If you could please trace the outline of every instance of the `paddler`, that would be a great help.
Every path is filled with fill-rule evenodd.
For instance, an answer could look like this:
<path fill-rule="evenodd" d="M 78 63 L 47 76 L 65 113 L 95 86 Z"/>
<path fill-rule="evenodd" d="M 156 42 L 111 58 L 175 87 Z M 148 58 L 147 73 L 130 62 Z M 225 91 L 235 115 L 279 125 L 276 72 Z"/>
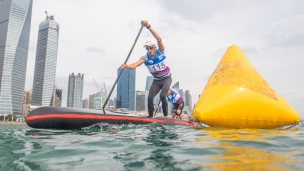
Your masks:
<path fill-rule="evenodd" d="M 152 34 L 157 41 L 157 45 L 151 40 L 146 41 L 144 47 L 146 50 L 148 52 L 137 61 L 133 63 L 129 64 L 122 64 L 121 67 L 123 69 L 134 69 L 143 64 L 143 62 L 149 71 L 154 77 L 152 84 L 149 91 L 148 100 L 148 107 L 149 117 L 153 117 L 154 109 L 153 99 L 160 90 L 160 99 L 162 103 L 162 109 L 164 117 L 168 117 L 168 106 L 166 98 L 166 95 L 171 86 L 172 80 L 169 66 L 168 66 L 165 54 L 165 47 L 160 36 L 152 27 L 147 20 L 141 20 L 141 24 L 147 28 Z"/>
<path fill-rule="evenodd" d="M 167 100 L 173 104 L 172 117 L 173 118 L 177 118 L 181 120 L 189 121 L 189 120 L 188 116 L 182 113 L 184 106 L 184 101 L 182 97 L 180 95 L 175 89 L 171 88 L 168 91 L 166 96 Z M 161 106 L 162 104 L 161 102 L 157 107 L 157 108 Z"/>

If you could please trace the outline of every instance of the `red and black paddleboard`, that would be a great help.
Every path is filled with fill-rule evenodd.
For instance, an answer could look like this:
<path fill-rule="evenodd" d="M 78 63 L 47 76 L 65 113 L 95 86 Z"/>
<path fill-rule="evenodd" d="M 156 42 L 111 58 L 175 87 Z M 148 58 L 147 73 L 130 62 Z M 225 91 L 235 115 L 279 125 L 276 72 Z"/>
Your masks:
<path fill-rule="evenodd" d="M 79 108 L 59 107 L 40 107 L 30 112 L 26 119 L 27 125 L 33 128 L 52 129 L 79 129 L 90 126 L 94 125 L 94 124 L 102 122 L 112 124 L 142 124 L 155 123 L 177 125 L 182 125 L 196 127 L 201 127 L 199 123 L 188 121 L 178 120 L 169 118 L 159 117 L 147 118 L 149 117 L 130 114 L 122 114 L 106 111 L 105 115 L 102 110 L 86 109 Z"/>

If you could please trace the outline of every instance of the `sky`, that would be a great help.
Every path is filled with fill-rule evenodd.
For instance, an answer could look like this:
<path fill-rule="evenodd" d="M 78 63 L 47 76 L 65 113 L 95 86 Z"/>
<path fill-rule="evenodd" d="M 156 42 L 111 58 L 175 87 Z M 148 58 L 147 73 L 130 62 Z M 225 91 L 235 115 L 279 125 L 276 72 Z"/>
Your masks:
<path fill-rule="evenodd" d="M 238 45 L 251 63 L 276 92 L 280 95 L 304 118 L 304 79 L 302 73 L 304 73 L 304 1 L 300 0 L 250 0 L 246 1 L 234 0 L 227 1 L 221 0 L 132 0 L 92 0 L 88 1 L 78 0 L 38 0 L 33 2 L 29 53 L 27 67 L 26 90 L 32 89 L 34 72 L 39 23 L 46 19 L 45 10 L 50 15 L 54 15 L 56 21 L 60 24 L 58 53 L 57 60 L 56 85 L 63 89 L 62 106 L 66 106 L 68 83 L 68 76 L 72 73 L 84 73 L 84 83 L 83 98 L 88 98 L 91 94 L 99 92 L 93 80 L 94 78 L 100 89 L 104 84 L 109 93 L 117 77 L 117 70 L 125 60 L 140 29 L 142 19 L 148 20 L 151 25 L 161 36 L 165 47 L 165 51 L 172 74 L 173 84 L 178 81 L 181 89 L 191 91 L 193 105 L 196 103 L 210 77 L 229 46 Z M 146 40 L 154 39 L 151 33 L 144 27 L 130 57 L 128 63 L 133 63 L 147 52 L 143 47 Z M 142 91 L 145 89 L 146 77 L 150 75 L 146 67 L 142 65 L 136 69 L 136 90 Z M 115 98 L 116 88 L 111 97 Z"/>

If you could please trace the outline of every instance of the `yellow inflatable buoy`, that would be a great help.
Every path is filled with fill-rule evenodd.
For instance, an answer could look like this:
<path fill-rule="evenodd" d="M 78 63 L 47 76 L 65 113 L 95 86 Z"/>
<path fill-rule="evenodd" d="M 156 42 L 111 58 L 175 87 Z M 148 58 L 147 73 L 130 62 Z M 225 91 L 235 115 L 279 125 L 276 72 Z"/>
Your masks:
<path fill-rule="evenodd" d="M 234 45 L 229 47 L 210 78 L 204 89 L 194 110 L 193 116 L 201 122 L 211 126 L 225 126 L 239 128 L 275 128 L 283 126 L 296 124 L 300 122 L 300 115 L 271 87 L 257 71 L 242 52 L 238 46 Z"/>

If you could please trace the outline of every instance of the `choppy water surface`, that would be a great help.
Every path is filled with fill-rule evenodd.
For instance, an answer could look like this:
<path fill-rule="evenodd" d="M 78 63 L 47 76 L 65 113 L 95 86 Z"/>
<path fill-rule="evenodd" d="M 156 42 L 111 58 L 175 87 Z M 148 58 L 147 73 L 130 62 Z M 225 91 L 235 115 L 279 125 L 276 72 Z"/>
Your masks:
<path fill-rule="evenodd" d="M 211 128 L 197 129 L 190 127 L 153 124 L 147 125 L 138 125 L 110 126 L 100 129 L 92 128 L 84 130 L 74 131 L 50 130 L 33 129 L 25 125 L 0 125 L 0 171 L 36 170 L 38 171 L 49 170 L 56 170 L 60 171 L 73 170 L 185 170 L 283 170 L 304 170 L 304 128 L 299 126 L 284 130 L 239 129 L 219 128 Z"/>

